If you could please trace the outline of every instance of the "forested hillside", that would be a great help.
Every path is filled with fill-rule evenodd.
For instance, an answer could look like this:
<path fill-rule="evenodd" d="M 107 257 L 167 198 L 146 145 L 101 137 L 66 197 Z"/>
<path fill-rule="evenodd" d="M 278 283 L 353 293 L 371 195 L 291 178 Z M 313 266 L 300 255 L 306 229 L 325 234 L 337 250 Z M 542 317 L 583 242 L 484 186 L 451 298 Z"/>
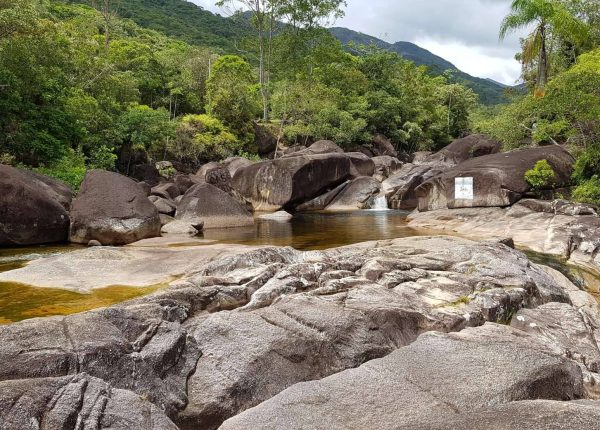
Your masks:
<path fill-rule="evenodd" d="M 345 147 L 369 143 L 376 134 L 385 134 L 402 152 L 438 148 L 469 129 L 469 113 L 476 103 L 476 95 L 463 86 L 447 83 L 443 77 L 431 77 L 427 72 L 394 53 L 367 48 L 359 57 L 346 52 L 335 38 L 318 24 L 318 17 L 293 8 L 293 1 L 273 23 L 293 13 L 295 25 L 285 26 L 272 38 L 265 27 L 240 41 L 240 56 L 222 55 L 227 46 L 197 46 L 141 26 L 121 16 L 123 4 L 105 2 L 97 7 L 58 1 L 6 0 L 0 3 L 0 151 L 1 162 L 31 166 L 77 185 L 87 168 L 98 167 L 128 172 L 133 154 L 143 154 L 155 161 L 168 159 L 192 166 L 238 154 L 255 155 L 254 124 L 260 120 L 284 144 L 305 143 L 326 137 Z M 342 2 L 331 2 L 320 12 L 323 17 L 341 13 Z"/>
<path fill-rule="evenodd" d="M 388 51 L 397 53 L 406 59 L 415 62 L 415 64 L 427 66 L 429 71 L 434 75 L 439 75 L 450 72 L 450 80 L 455 83 L 461 83 L 472 89 L 479 97 L 480 102 L 487 105 L 497 104 L 506 102 L 507 100 L 504 94 L 506 86 L 493 81 L 472 76 L 460 70 L 454 65 L 448 61 L 410 42 L 397 42 L 392 44 L 377 38 L 345 28 L 337 27 L 330 28 L 330 32 L 347 47 L 358 45 L 374 45 L 380 48 Z"/>

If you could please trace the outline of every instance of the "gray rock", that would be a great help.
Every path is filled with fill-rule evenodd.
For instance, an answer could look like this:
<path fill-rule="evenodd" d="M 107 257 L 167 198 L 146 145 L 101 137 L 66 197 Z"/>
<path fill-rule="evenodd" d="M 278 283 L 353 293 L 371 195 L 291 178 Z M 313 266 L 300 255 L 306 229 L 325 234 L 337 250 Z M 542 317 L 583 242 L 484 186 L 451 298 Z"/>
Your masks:
<path fill-rule="evenodd" d="M 415 191 L 417 187 L 430 178 L 442 171 L 429 165 L 423 165 L 405 164 L 402 168 L 387 179 L 382 184 L 382 189 L 386 194 L 389 204 L 392 209 L 410 210 L 418 207 L 418 199 Z"/>
<path fill-rule="evenodd" d="M 570 184 L 574 161 L 572 156 L 562 147 L 553 144 L 553 146 L 522 149 L 500 154 L 494 154 L 476 158 L 466 161 L 426 181 L 418 187 L 416 191 L 419 202 L 419 210 L 424 211 L 440 209 L 449 209 L 469 207 L 503 207 L 512 205 L 531 189 L 525 178 L 525 173 L 534 167 L 537 161 L 547 160 L 555 172 L 555 176 L 553 187 L 563 187 Z M 456 178 L 472 178 L 473 184 L 473 199 L 455 198 L 455 186 Z"/>
<path fill-rule="evenodd" d="M 177 206 L 176 219 L 185 221 L 194 220 L 190 224 L 195 223 L 197 219 L 203 220 L 204 229 L 236 227 L 252 225 L 254 220 L 251 214 L 246 207 L 233 198 L 229 194 L 214 186 L 209 184 L 201 184 L 194 186 L 188 190 L 181 201 Z"/>
<path fill-rule="evenodd" d="M 174 221 L 175 220 L 174 217 L 167 215 L 163 214 L 159 214 L 161 224 L 161 228 L 167 224 Z"/>
<path fill-rule="evenodd" d="M 312 212 L 324 210 L 328 206 L 348 185 L 352 181 L 346 181 L 329 191 L 317 197 L 299 205 L 296 207 L 296 211 L 301 212 Z"/>
<path fill-rule="evenodd" d="M 196 175 L 204 182 L 212 185 L 228 193 L 232 193 L 232 178 L 230 172 L 223 164 L 215 162 L 211 162 L 204 165 L 197 171 Z"/>
<path fill-rule="evenodd" d="M 359 152 L 353 152 L 344 154 L 350 159 L 352 165 L 351 170 L 351 177 L 356 178 L 367 176 L 373 176 L 375 169 L 375 165 L 373 161 L 366 155 Z"/>
<path fill-rule="evenodd" d="M 249 166 L 253 164 L 253 162 L 245 158 L 241 157 L 230 157 L 225 159 L 222 164 L 226 167 L 230 174 L 232 179 L 237 171 L 241 169 Z"/>
<path fill-rule="evenodd" d="M 54 429 L 65 429 L 86 428 L 113 430 L 145 429 L 150 430 L 177 430 L 177 426 L 156 406 L 133 392 L 115 388 L 101 380 L 84 374 L 79 374 L 62 377 L 0 382 L 0 427 L 4 430 L 36 430 L 41 428 Z"/>
<path fill-rule="evenodd" d="M 372 177 L 360 177 L 353 180 L 339 193 L 332 200 L 325 209 L 327 211 L 350 211 L 354 210 L 365 209 L 369 200 L 380 192 L 381 183 Z"/>
<path fill-rule="evenodd" d="M 371 146 L 371 150 L 375 156 L 386 156 L 397 157 L 398 153 L 394 146 L 388 138 L 378 133 L 373 139 Z"/>
<path fill-rule="evenodd" d="M 189 219 L 187 220 L 174 220 L 162 226 L 161 233 L 166 234 L 178 234 L 195 236 L 196 235 L 203 230 L 203 223 L 200 219 L 194 220 Z"/>
<path fill-rule="evenodd" d="M 164 182 L 156 186 L 151 189 L 151 195 L 157 196 L 167 200 L 171 200 L 175 198 L 181 194 L 179 187 L 175 183 L 171 182 Z"/>
<path fill-rule="evenodd" d="M 0 164 L 0 228 L 0 246 L 8 246 L 31 245 L 65 241 L 68 237 L 69 220 L 68 211 L 71 201 L 71 191 L 66 185 L 55 180 L 36 173 L 18 169 Z"/>
<path fill-rule="evenodd" d="M 385 429 L 412 428 L 423 421 L 443 422 L 447 416 L 486 408 L 511 401 L 541 399 L 556 400 L 571 400 L 583 396 L 582 375 L 576 364 L 569 360 L 552 354 L 532 336 L 504 326 L 489 324 L 479 328 L 468 329 L 456 334 L 429 333 L 421 336 L 417 341 L 382 358 L 318 381 L 297 384 L 259 405 L 225 422 L 221 429 L 226 430 L 254 428 L 269 429 L 300 428 L 321 429 L 357 429 L 370 428 Z"/>
<path fill-rule="evenodd" d="M 160 236 L 160 219 L 156 207 L 150 202 L 141 188 L 132 180 L 116 173 L 99 170 L 89 170 L 81 186 L 78 197 L 73 202 L 71 211 L 70 242 L 86 244 L 91 240 L 96 240 L 105 245 L 122 245 L 146 238 Z"/>
<path fill-rule="evenodd" d="M 259 218 L 265 220 L 271 220 L 275 221 L 288 222 L 292 220 L 293 216 L 289 213 L 285 211 L 280 211 L 273 213 L 269 214 L 265 214 L 259 215 L 258 219 Z"/>
<path fill-rule="evenodd" d="M 170 200 L 165 199 L 161 197 L 156 197 L 152 202 L 155 206 L 160 214 L 170 215 L 171 216 L 175 214 L 176 208 L 176 204 Z"/>
<path fill-rule="evenodd" d="M 534 400 L 532 401 L 519 401 L 475 411 L 469 411 L 458 414 L 450 414 L 442 420 L 426 422 L 410 427 L 414 430 L 454 430 L 458 429 L 481 430 L 488 430 L 492 429 L 505 430 L 596 430 L 600 419 L 600 406 L 581 405 L 576 402 L 565 402 L 545 400 Z"/>
<path fill-rule="evenodd" d="M 371 158 L 375 166 L 373 177 L 381 182 L 387 179 L 401 168 L 403 164 L 401 161 L 394 157 L 388 156 L 379 156 Z"/>
<path fill-rule="evenodd" d="M 282 157 L 291 157 L 311 155 L 333 154 L 336 153 L 342 154 L 345 151 L 333 142 L 328 140 L 321 140 L 314 143 L 308 147 L 291 152 Z"/>
<path fill-rule="evenodd" d="M 310 200 L 345 181 L 351 174 L 352 163 L 348 157 L 340 153 L 309 155 L 297 155 L 270 161 L 259 162 L 237 171 L 233 181 L 234 188 L 246 199 L 251 202 L 256 211 L 276 211 L 280 209 L 294 206 Z"/>

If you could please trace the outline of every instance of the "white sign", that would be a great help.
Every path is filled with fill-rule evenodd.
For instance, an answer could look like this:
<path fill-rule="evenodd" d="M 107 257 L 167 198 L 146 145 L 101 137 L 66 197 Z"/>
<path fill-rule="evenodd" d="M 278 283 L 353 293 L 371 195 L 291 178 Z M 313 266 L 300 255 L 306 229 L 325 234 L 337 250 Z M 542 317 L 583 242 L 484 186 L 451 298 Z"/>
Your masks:
<path fill-rule="evenodd" d="M 470 200 L 474 200 L 473 181 L 473 177 L 456 177 L 455 180 L 455 199 Z"/>

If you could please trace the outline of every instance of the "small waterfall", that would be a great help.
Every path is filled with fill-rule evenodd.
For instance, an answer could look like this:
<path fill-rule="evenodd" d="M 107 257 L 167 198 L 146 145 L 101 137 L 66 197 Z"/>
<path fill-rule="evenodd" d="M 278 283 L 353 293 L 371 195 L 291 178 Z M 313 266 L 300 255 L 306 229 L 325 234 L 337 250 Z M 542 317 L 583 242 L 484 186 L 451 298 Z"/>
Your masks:
<path fill-rule="evenodd" d="M 386 194 L 380 194 L 374 198 L 371 204 L 371 210 L 375 210 L 382 211 L 387 210 L 389 209 L 387 199 L 385 195 Z"/>

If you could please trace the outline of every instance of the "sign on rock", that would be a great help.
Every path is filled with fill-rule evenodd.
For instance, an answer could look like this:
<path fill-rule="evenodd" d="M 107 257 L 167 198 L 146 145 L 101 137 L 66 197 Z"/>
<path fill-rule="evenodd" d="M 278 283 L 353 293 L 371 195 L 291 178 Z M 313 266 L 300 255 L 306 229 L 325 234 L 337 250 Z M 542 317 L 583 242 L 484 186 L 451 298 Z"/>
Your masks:
<path fill-rule="evenodd" d="M 455 199 L 470 200 L 474 200 L 473 181 L 473 177 L 456 177 L 455 180 Z"/>

